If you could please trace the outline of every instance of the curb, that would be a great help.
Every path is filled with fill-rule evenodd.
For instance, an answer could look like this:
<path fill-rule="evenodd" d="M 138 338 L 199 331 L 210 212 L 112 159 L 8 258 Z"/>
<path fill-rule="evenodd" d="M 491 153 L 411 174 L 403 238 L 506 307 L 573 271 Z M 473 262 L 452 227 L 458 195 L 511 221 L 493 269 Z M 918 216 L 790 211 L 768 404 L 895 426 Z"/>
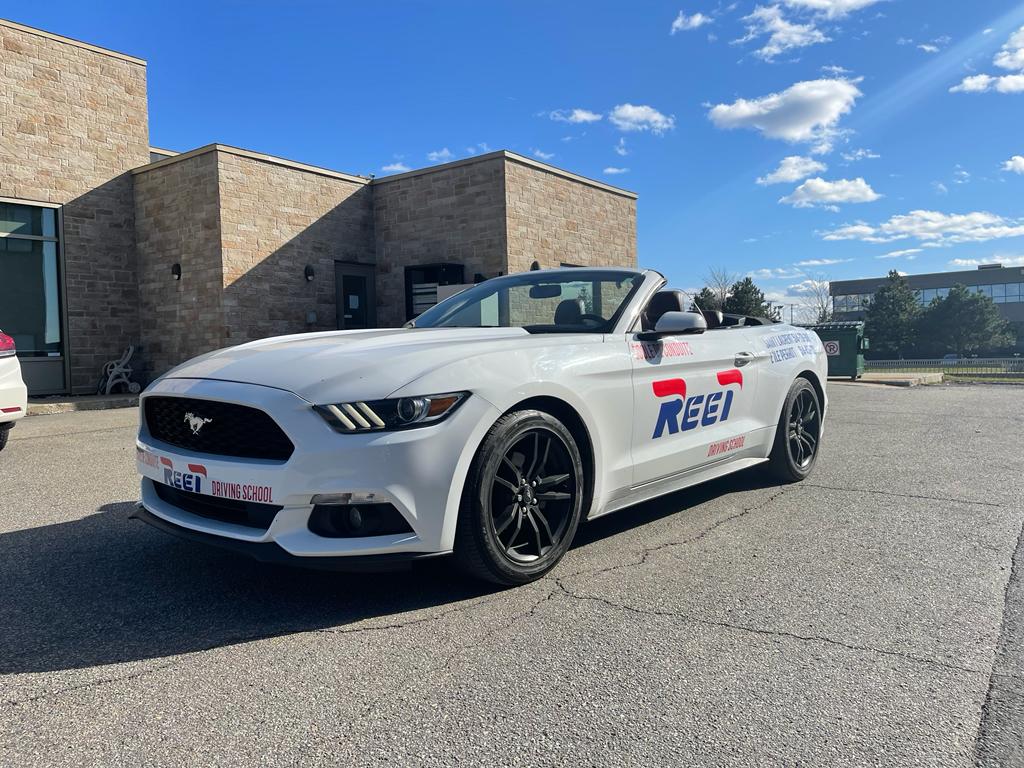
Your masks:
<path fill-rule="evenodd" d="M 126 395 L 113 397 L 89 397 L 79 398 L 67 401 L 47 402 L 29 402 L 26 416 L 53 415 L 72 412 L 96 410 L 102 410 L 137 407 L 139 399 L 137 395 Z"/>

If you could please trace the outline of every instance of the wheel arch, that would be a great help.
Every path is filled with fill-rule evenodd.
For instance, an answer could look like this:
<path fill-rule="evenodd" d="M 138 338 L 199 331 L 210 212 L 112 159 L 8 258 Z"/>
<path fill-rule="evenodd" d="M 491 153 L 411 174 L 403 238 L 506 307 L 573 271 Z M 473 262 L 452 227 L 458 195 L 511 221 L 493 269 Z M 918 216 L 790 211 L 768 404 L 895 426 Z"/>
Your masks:
<path fill-rule="evenodd" d="M 815 391 L 822 409 L 826 408 L 826 403 L 824 387 L 817 374 L 810 369 L 806 369 L 797 374 L 797 378 L 803 378 L 811 384 Z"/>

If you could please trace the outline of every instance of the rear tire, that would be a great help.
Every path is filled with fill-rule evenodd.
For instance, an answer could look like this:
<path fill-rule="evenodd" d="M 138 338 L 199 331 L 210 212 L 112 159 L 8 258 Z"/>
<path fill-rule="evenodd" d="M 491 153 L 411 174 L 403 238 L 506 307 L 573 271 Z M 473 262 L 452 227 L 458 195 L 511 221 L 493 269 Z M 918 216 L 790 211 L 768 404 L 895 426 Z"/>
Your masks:
<path fill-rule="evenodd" d="M 585 480 L 582 460 L 576 443 L 568 429 L 550 414 L 535 410 L 523 410 L 506 414 L 497 421 L 486 436 L 471 465 L 457 524 L 454 549 L 456 562 L 467 573 L 477 578 L 506 586 L 524 584 L 540 578 L 557 564 L 570 546 L 581 519 Z"/>
<path fill-rule="evenodd" d="M 769 456 L 769 470 L 776 479 L 785 483 L 799 482 L 806 478 L 814 468 L 820 448 L 822 417 L 821 408 L 817 393 L 809 381 L 798 377 L 793 383 L 788 393 L 780 415 L 772 451 Z"/>
<path fill-rule="evenodd" d="M 0 450 L 3 450 L 7 443 L 8 439 L 8 435 L 10 431 L 13 427 L 13 424 L 6 425 L 0 425 Z"/>

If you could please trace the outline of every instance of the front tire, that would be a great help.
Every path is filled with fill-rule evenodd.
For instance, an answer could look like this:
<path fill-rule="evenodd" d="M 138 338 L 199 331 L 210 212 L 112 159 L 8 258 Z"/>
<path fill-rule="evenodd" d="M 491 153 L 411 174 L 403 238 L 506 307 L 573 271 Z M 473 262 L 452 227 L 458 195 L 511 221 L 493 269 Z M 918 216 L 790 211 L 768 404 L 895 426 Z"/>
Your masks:
<path fill-rule="evenodd" d="M 769 469 L 776 479 L 786 483 L 803 481 L 811 472 L 816 462 L 820 446 L 822 421 L 821 407 L 816 391 L 809 381 L 798 377 L 793 383 L 787 395 L 779 420 L 772 450 L 769 459 Z"/>
<path fill-rule="evenodd" d="M 472 576 L 502 585 L 519 585 L 538 579 L 554 567 L 570 546 L 581 519 L 585 480 L 581 456 L 573 436 L 561 422 L 549 414 L 534 409 L 508 413 L 497 421 L 485 438 L 471 466 L 457 525 L 454 550 L 457 564 Z"/>

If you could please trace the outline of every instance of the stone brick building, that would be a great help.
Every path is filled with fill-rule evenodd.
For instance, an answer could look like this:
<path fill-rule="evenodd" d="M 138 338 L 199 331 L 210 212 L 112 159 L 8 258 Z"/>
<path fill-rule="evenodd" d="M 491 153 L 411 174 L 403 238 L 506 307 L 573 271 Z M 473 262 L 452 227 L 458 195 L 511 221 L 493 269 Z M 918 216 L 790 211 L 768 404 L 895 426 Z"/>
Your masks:
<path fill-rule="evenodd" d="M 437 301 L 438 289 L 540 266 L 636 265 L 636 195 L 504 150 L 374 180 L 218 144 L 180 153 L 149 147 L 145 61 L 0 19 L 0 327 L 16 338 L 26 380 L 34 393 L 94 392 L 103 364 L 134 344 L 136 377 L 144 382 L 194 354 L 270 335 L 317 330 L 400 325 Z"/>

